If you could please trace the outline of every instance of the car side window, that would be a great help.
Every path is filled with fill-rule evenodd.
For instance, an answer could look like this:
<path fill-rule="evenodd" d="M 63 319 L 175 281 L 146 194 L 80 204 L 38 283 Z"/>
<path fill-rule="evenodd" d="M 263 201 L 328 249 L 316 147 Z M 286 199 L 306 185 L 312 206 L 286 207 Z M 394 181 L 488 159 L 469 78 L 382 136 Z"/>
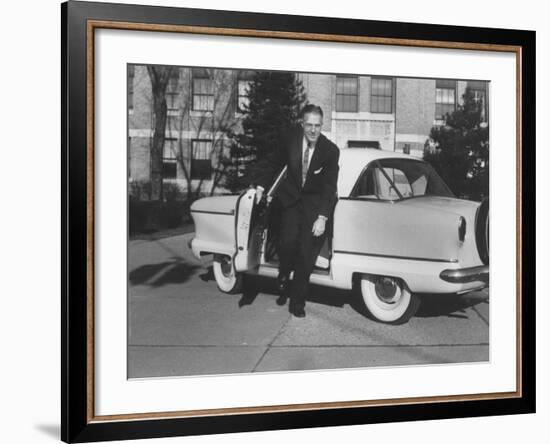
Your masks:
<path fill-rule="evenodd" d="M 455 197 L 432 167 L 424 161 L 399 158 L 374 159 L 361 174 L 352 192 L 351 197 L 363 199 L 385 201 L 393 201 L 415 197 L 430 195 L 449 197 Z"/>
<path fill-rule="evenodd" d="M 377 199 L 386 200 L 394 200 L 398 198 L 398 196 L 395 190 L 392 186 L 390 182 L 384 174 L 381 168 L 375 167 L 371 169 L 378 185 Z M 387 175 L 389 171 L 385 171 Z M 391 178 L 391 170 L 389 173 Z"/>
<path fill-rule="evenodd" d="M 380 173 L 380 183 L 385 184 L 381 189 L 388 191 L 385 197 L 379 196 L 382 199 L 394 200 L 400 198 L 397 192 L 398 190 L 402 197 L 409 197 L 413 195 L 413 191 L 408 179 L 404 172 L 400 169 L 396 168 L 384 168 L 385 175 L 382 173 L 380 168 L 377 168 Z M 387 179 L 389 178 L 393 183 L 393 184 Z"/>
<path fill-rule="evenodd" d="M 387 200 L 395 200 L 400 198 L 398 191 L 404 197 L 412 196 L 412 189 L 405 174 L 400 170 L 396 168 L 383 168 L 384 172 L 379 166 L 371 165 L 363 172 L 356 186 L 353 197 L 366 199 Z"/>
<path fill-rule="evenodd" d="M 419 176 L 411 183 L 412 191 L 414 196 L 423 195 L 427 194 L 427 188 L 428 182 L 427 175 L 423 174 Z"/>
<path fill-rule="evenodd" d="M 362 174 L 356 186 L 353 196 L 354 197 L 369 199 L 379 199 L 377 189 L 375 176 L 375 172 L 373 167 L 368 167 Z"/>

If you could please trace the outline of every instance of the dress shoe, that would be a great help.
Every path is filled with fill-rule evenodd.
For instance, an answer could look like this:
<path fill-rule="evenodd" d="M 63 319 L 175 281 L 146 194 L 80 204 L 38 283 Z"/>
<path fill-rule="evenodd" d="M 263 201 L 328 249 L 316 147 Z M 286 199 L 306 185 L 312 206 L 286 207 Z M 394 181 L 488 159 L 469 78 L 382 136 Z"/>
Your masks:
<path fill-rule="evenodd" d="M 304 318 L 306 315 L 304 307 L 295 307 L 297 306 L 290 305 L 289 308 L 290 313 L 295 317 L 300 318 Z"/>
<path fill-rule="evenodd" d="M 288 289 L 289 281 L 289 277 L 286 275 L 279 275 L 277 278 L 277 288 L 279 292 L 281 295 L 285 295 L 285 299 L 286 297 L 286 293 Z M 286 298 L 285 301 L 286 303 Z"/>
<path fill-rule="evenodd" d="M 279 295 L 279 296 L 276 301 L 276 304 L 280 306 L 284 306 L 286 303 L 288 298 L 286 294 L 282 293 L 284 294 Z"/>

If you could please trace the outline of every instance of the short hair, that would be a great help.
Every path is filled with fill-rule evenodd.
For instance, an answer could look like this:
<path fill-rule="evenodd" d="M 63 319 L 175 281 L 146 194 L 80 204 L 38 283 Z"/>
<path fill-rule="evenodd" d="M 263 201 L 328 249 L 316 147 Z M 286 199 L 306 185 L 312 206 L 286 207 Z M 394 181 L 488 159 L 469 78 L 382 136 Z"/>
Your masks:
<path fill-rule="evenodd" d="M 323 117 L 323 112 L 321 107 L 313 104 L 306 104 L 302 109 L 299 115 L 299 116 L 302 120 L 304 118 L 306 114 L 310 114 L 311 113 L 320 115 L 322 119 Z"/>

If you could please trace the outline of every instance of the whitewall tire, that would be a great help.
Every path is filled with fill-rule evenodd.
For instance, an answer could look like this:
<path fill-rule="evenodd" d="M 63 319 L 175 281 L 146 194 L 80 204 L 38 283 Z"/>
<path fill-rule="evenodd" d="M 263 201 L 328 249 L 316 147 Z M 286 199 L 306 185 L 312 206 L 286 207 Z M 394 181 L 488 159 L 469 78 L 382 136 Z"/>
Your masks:
<path fill-rule="evenodd" d="M 407 322 L 411 317 L 415 315 L 420 304 L 420 299 L 408 289 L 406 285 L 401 279 L 397 278 L 365 274 L 361 276 L 360 287 L 361 285 L 361 293 L 365 306 L 373 317 L 377 320 L 381 322 L 393 324 L 399 324 Z"/>
<path fill-rule="evenodd" d="M 225 293 L 239 293 L 242 289 L 242 274 L 236 272 L 233 265 L 231 258 L 227 256 L 221 256 L 215 255 L 213 263 L 213 272 L 218 288 Z"/>

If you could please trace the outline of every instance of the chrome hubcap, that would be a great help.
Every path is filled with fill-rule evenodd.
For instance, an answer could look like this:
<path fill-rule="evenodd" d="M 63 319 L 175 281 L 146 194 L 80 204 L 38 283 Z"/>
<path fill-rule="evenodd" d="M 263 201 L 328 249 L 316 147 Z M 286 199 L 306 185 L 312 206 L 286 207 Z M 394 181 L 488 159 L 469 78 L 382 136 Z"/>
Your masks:
<path fill-rule="evenodd" d="M 401 289 L 398 283 L 395 279 L 387 277 L 382 278 L 378 279 L 375 285 L 375 289 L 377 297 L 383 302 L 389 304 L 394 304 L 398 301 L 401 296 Z"/>
<path fill-rule="evenodd" d="M 227 277 L 231 277 L 232 273 L 232 266 L 231 261 L 225 258 L 220 261 L 221 270 L 224 276 Z"/>

